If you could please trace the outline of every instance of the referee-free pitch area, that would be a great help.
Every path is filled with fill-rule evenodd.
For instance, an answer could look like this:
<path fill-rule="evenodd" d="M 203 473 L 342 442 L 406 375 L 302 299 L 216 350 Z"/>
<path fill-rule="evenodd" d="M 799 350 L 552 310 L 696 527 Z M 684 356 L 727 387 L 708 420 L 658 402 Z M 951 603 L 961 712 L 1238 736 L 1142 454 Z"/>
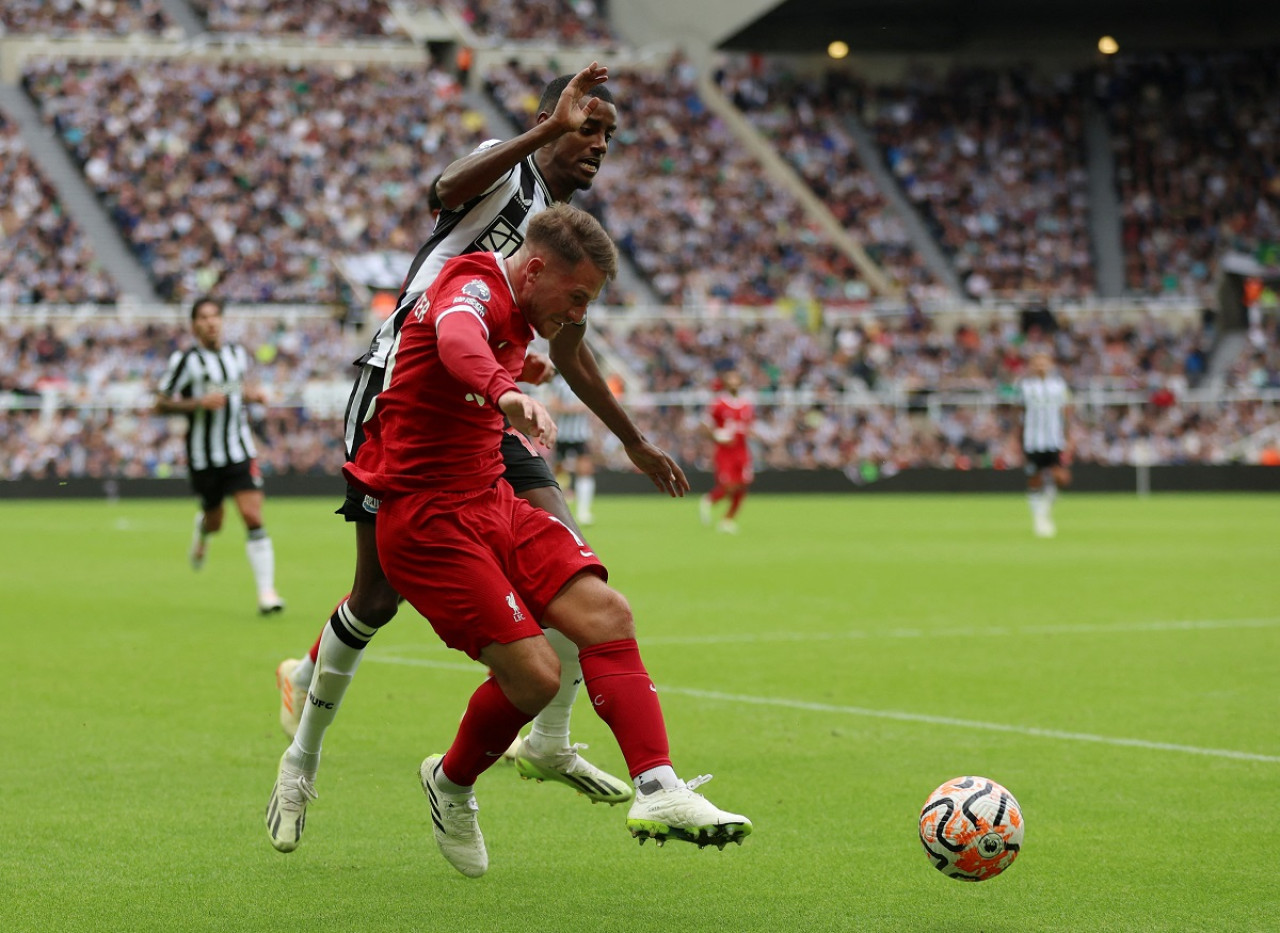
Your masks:
<path fill-rule="evenodd" d="M 185 563 L 192 504 L 168 501 L 0 503 L 4 709 L 0 735 L 0 930 L 19 931 L 788 931 L 1276 930 L 1274 804 L 1280 761 L 1280 496 L 1062 496 L 1057 505 L 1058 538 L 1034 539 L 1025 502 L 1017 496 L 751 497 L 733 537 L 700 526 L 696 503 L 651 496 L 601 499 L 589 537 L 635 610 L 644 654 L 665 706 L 677 770 L 687 779 L 710 772 L 709 798 L 753 818 L 756 831 L 741 848 L 640 847 L 624 832 L 625 809 L 591 805 L 564 787 L 524 782 L 499 765 L 476 788 L 492 866 L 482 880 L 463 879 L 437 854 L 416 769 L 423 756 L 445 748 L 482 669 L 443 647 L 411 608 L 375 638 L 328 740 L 301 848 L 285 856 L 269 847 L 261 817 L 286 740 L 277 725 L 276 663 L 305 650 L 351 579 L 352 536 L 325 500 L 268 499 L 284 615 L 258 618 L 239 520 L 232 514 L 198 575 Z M 934 871 L 915 837 L 919 806 L 940 782 L 963 773 L 991 777 L 1015 793 L 1026 816 L 1025 850 L 1005 875 L 980 885 L 955 882 Z M 574 734 L 597 764 L 625 774 L 616 744 L 580 697 Z"/>

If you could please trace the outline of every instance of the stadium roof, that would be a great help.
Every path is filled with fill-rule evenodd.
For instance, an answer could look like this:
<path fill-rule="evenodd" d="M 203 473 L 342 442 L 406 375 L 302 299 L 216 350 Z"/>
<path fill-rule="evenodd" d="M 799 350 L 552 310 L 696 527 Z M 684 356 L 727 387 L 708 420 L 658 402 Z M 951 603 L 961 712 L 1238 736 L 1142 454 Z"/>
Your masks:
<path fill-rule="evenodd" d="M 962 53 L 968 51 L 1069 51 L 1074 47 L 1092 48 L 1103 34 L 1116 37 L 1122 50 L 1145 50 L 1263 46 L 1280 43 L 1280 5 L 1250 0 L 1042 0 L 785 0 L 729 36 L 719 46 L 722 50 L 785 53 L 824 52 L 830 40 L 843 40 L 854 53 Z"/>

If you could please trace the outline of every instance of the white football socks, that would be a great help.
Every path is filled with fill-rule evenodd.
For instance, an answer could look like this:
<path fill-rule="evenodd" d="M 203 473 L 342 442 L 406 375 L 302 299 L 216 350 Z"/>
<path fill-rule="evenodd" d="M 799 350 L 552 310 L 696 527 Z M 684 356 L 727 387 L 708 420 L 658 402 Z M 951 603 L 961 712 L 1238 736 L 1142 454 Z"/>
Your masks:
<path fill-rule="evenodd" d="M 561 686 L 556 695 L 533 720 L 529 741 L 535 751 L 545 755 L 553 754 L 569 746 L 570 722 L 572 708 L 582 681 L 582 672 L 578 657 L 578 647 L 557 630 L 548 628 L 545 634 L 560 660 L 561 672 Z"/>
<path fill-rule="evenodd" d="M 342 700 L 359 665 L 363 652 L 363 648 L 354 648 L 342 641 L 330 625 L 323 631 L 314 674 L 298 728 L 287 754 L 292 762 L 302 770 L 314 772 L 318 766 L 324 733 L 336 716 Z M 365 628 L 349 611 L 345 602 L 339 607 L 338 612 L 349 629 Z"/>
<path fill-rule="evenodd" d="M 250 532 L 246 545 L 246 552 L 252 571 L 259 596 L 275 597 L 274 568 L 274 553 L 271 539 L 262 527 Z"/>
<path fill-rule="evenodd" d="M 576 515 L 580 521 L 591 521 L 594 494 L 596 487 L 596 480 L 594 475 L 577 477 L 574 482 L 575 506 Z"/>

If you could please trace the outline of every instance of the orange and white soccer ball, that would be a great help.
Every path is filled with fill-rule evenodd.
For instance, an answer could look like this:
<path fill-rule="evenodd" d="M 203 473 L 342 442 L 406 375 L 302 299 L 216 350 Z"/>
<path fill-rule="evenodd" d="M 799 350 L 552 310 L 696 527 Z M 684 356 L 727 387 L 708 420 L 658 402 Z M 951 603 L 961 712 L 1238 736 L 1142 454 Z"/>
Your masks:
<path fill-rule="evenodd" d="M 919 835 L 925 851 L 937 869 L 952 878 L 968 881 L 982 881 L 995 877 L 1010 866 L 1021 850 L 1024 833 L 1023 815 L 1018 803 L 1011 793 L 1001 785 L 984 777 L 962 776 L 945 782 L 930 795 L 920 812 Z"/>

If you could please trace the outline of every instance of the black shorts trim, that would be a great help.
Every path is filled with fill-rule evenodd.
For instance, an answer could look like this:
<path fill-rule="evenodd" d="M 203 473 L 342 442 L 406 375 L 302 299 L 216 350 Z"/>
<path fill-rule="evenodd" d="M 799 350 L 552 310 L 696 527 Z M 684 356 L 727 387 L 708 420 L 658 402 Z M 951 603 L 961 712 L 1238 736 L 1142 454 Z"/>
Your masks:
<path fill-rule="evenodd" d="M 588 449 L 588 441 L 558 441 L 555 444 L 557 460 L 564 460 L 571 456 L 576 457 L 586 456 Z"/>
<path fill-rule="evenodd" d="M 264 483 L 254 460 L 249 460 L 238 463 L 190 472 L 190 482 L 193 490 L 201 500 L 202 510 L 209 511 L 220 507 L 226 497 L 240 491 L 262 490 Z"/>

